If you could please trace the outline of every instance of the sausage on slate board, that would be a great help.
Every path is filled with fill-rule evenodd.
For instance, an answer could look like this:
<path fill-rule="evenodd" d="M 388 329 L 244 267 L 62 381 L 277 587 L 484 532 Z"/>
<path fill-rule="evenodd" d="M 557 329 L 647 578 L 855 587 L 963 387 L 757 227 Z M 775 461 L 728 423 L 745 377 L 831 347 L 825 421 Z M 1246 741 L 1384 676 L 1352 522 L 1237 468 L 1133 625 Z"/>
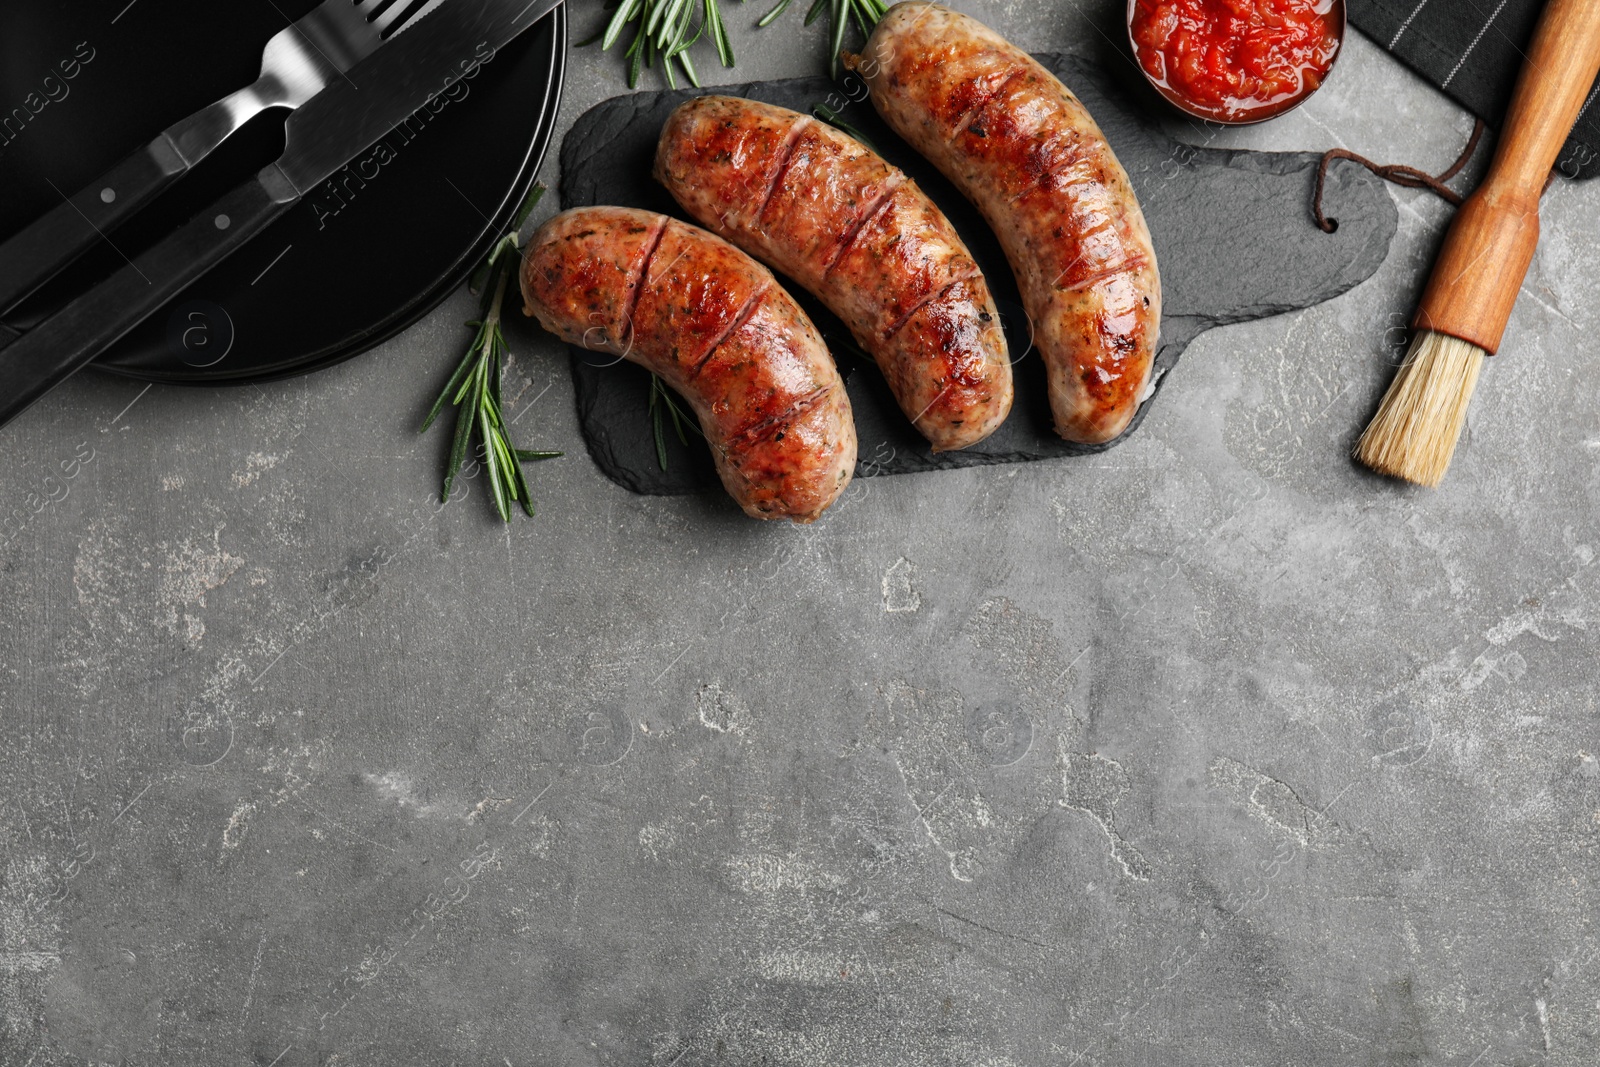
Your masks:
<path fill-rule="evenodd" d="M 712 95 L 689 100 L 670 115 L 660 136 L 654 174 L 696 220 L 804 286 L 842 320 L 859 346 L 875 359 L 903 412 L 937 451 L 963 448 L 986 438 L 1005 420 L 1013 401 L 1012 374 L 999 315 L 981 270 L 947 218 L 906 175 L 852 137 L 799 112 L 747 99 Z"/>
<path fill-rule="evenodd" d="M 1153 235 L 1161 267 L 1163 318 L 1152 386 L 1159 397 L 1187 346 L 1210 328 L 1295 311 L 1332 298 L 1369 278 L 1383 263 L 1398 223 L 1395 201 L 1382 181 L 1354 164 L 1336 163 L 1327 174 L 1327 211 L 1340 222 L 1335 234 L 1318 230 L 1309 207 L 1320 157 L 1310 152 L 1268 153 L 1182 144 L 1159 123 L 1164 104 L 1130 63 L 1108 68 L 1078 56 L 1044 54 L 1037 58 L 1081 97 L 1128 172 Z M 822 77 L 721 86 L 716 92 L 768 102 L 804 113 L 825 100 L 870 140 L 880 154 L 915 180 L 949 218 L 987 276 L 1006 327 L 1016 393 L 1012 414 L 992 436 L 969 448 L 934 453 L 906 419 L 879 371 L 837 348 L 861 443 L 856 478 L 1096 454 L 1126 442 L 1159 401 L 1146 399 L 1125 432 L 1110 444 L 1075 444 L 1054 434 L 1046 366 L 1029 344 L 1027 321 L 1003 250 L 973 204 L 883 123 L 855 75 L 842 86 Z M 671 494 L 722 490 L 710 453 L 696 437 L 686 447 L 667 435 L 668 465 L 660 466 L 648 411 L 652 378 L 640 368 L 600 366 L 596 355 L 573 346 L 570 359 L 579 416 L 589 454 L 609 477 L 634 493 Z M 562 148 L 560 192 L 565 205 L 619 204 L 675 214 L 682 210 L 650 173 L 662 130 L 670 114 L 686 100 L 709 90 L 636 92 L 598 104 L 576 120 Z M 1301 427 L 1303 419 L 1325 419 L 1322 409 L 1346 383 L 1333 378 L 1332 391 L 1308 411 L 1253 392 L 1248 416 L 1230 407 L 1231 415 Z M 1356 361 L 1380 360 L 1384 336 L 1379 326 L 1349 326 L 1348 355 Z M 789 288 L 826 337 L 849 338 L 848 329 L 797 284 Z M 862 102 L 841 102 L 850 93 Z"/>
<path fill-rule="evenodd" d="M 1128 426 L 1149 386 L 1160 322 L 1161 290 L 1151 238 L 1129 180 L 1097 125 L 1077 98 L 1040 63 L 973 18 L 933 3 L 911 2 L 895 5 L 878 25 L 860 56 L 846 56 L 846 64 L 867 82 L 871 100 L 890 127 L 922 153 L 978 207 L 1005 248 L 1049 374 L 1049 392 L 1057 433 L 1069 442 L 1100 443 L 1114 439 Z"/>
<path fill-rule="evenodd" d="M 846 489 L 856 461 L 857 443 L 849 401 L 841 377 L 811 320 L 764 267 L 715 235 L 656 213 L 627 208 L 595 207 L 569 210 L 544 223 L 530 239 L 520 274 L 526 312 L 566 342 L 629 360 L 655 372 L 694 407 L 725 488 L 751 517 L 812 522 Z"/>

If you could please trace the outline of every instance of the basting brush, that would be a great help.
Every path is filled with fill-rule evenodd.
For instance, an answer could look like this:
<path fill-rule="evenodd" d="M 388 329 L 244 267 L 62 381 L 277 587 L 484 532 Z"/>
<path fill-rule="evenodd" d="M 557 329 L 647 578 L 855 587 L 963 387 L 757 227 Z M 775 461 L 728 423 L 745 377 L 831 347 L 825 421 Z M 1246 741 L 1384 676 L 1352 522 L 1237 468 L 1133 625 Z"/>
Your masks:
<path fill-rule="evenodd" d="M 1356 449 L 1356 458 L 1376 471 L 1426 486 L 1438 486 L 1450 464 L 1485 356 L 1496 352 L 1538 242 L 1540 198 L 1563 144 L 1581 112 L 1600 67 L 1600 0 L 1550 0 L 1542 13 L 1517 84 L 1487 177 L 1457 212 L 1412 323 L 1415 333 L 1409 352 Z"/>

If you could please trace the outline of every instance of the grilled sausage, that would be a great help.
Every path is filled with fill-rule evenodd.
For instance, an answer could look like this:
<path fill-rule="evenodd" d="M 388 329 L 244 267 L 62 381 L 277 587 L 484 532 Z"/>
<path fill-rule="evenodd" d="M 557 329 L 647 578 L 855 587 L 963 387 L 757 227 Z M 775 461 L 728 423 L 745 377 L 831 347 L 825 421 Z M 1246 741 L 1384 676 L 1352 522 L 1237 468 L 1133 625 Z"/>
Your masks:
<path fill-rule="evenodd" d="M 842 380 L 813 324 L 767 269 L 712 234 L 654 213 L 611 206 L 572 209 L 549 220 L 530 238 L 520 274 L 526 312 L 568 343 L 626 358 L 655 372 L 693 406 L 726 489 L 750 516 L 812 522 L 845 490 L 854 468 L 857 446 L 850 406 Z"/>
<path fill-rule="evenodd" d="M 1160 320 L 1160 283 L 1150 235 L 1126 175 L 1097 126 L 1077 98 L 1037 61 L 973 18 L 926 1 L 895 4 L 873 32 L 861 56 L 845 56 L 846 64 L 866 80 L 875 106 L 891 127 L 922 153 L 975 203 L 999 238 L 1011 264 L 1047 370 L 1056 432 L 1069 441 L 1101 444 L 1125 430 L 1149 384 Z"/>
<path fill-rule="evenodd" d="M 809 289 L 846 324 L 858 344 L 876 360 L 901 408 L 937 451 L 962 448 L 985 438 L 1007 417 L 1013 398 L 1011 369 L 996 309 L 981 271 L 943 213 L 901 172 L 852 137 L 802 114 L 756 101 L 708 95 L 683 103 L 667 120 L 658 145 L 655 175 L 695 219 Z"/>

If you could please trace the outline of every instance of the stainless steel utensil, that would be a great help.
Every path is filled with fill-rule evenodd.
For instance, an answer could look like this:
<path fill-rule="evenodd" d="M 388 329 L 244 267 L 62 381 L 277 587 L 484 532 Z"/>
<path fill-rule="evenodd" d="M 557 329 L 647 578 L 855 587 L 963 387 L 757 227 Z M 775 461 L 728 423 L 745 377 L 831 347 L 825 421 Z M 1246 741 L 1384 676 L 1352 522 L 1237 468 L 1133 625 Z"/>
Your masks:
<path fill-rule="evenodd" d="M 248 241 L 368 147 L 453 86 L 521 32 L 559 4 L 562 0 L 445 0 L 412 25 L 416 28 L 371 54 L 296 110 L 287 121 L 287 145 L 283 156 L 122 269 L 19 338 L 11 340 L 0 330 L 0 426 L 97 356 L 205 272 Z"/>
<path fill-rule="evenodd" d="M 427 12 L 438 0 L 325 0 L 318 7 L 271 38 L 264 48 L 260 76 L 256 81 L 171 126 L 153 140 L 0 246 L 0 312 L 7 311 L 92 247 L 103 236 L 198 164 L 255 116 L 270 108 L 298 108 Z"/>

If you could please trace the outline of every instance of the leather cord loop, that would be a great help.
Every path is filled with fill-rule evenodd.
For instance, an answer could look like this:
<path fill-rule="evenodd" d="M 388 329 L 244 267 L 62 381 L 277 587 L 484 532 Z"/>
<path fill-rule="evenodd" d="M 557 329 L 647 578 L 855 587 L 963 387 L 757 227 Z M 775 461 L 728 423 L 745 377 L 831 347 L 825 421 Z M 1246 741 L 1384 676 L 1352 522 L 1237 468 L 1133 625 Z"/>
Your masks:
<path fill-rule="evenodd" d="M 1363 166 L 1382 179 L 1404 187 L 1428 189 L 1455 206 L 1460 206 L 1464 199 L 1463 195 L 1450 188 L 1446 183 L 1460 173 L 1474 155 L 1486 128 L 1485 123 L 1480 119 L 1475 122 L 1470 138 L 1457 160 L 1445 171 L 1435 176 L 1409 166 L 1380 164 L 1358 154 L 1344 149 L 1331 149 L 1322 156 L 1318 169 L 1313 206 L 1316 223 L 1323 232 L 1331 234 L 1337 230 L 1337 220 L 1326 216 L 1324 209 L 1324 197 L 1327 173 L 1332 162 L 1336 160 L 1348 160 Z"/>

